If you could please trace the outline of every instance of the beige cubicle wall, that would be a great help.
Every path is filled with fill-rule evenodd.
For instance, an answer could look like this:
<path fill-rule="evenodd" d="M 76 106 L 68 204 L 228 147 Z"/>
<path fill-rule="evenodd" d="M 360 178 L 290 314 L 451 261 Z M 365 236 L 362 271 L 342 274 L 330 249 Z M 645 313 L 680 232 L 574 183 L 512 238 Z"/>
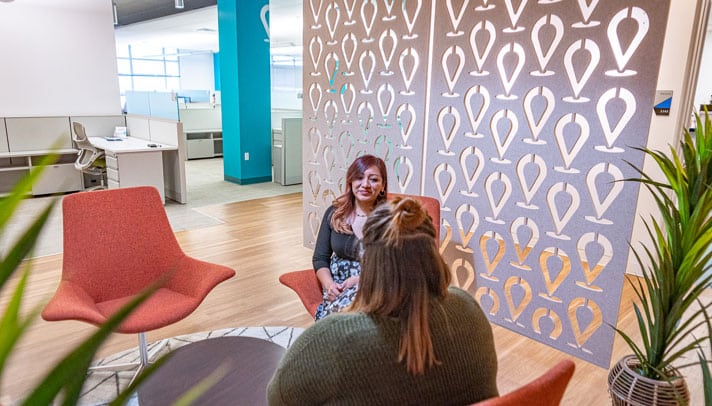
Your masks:
<path fill-rule="evenodd" d="M 75 121 L 83 124 L 89 137 L 107 137 L 113 135 L 116 126 L 125 126 L 130 136 L 160 144 L 174 146 L 174 150 L 162 151 L 162 163 L 157 164 L 162 170 L 162 174 L 165 196 L 180 203 L 187 203 L 187 196 L 184 159 L 186 155 L 185 142 L 181 123 L 171 120 L 156 119 L 142 116 L 99 115 L 93 116 L 17 117 L 0 117 L 0 195 L 8 193 L 18 182 L 40 163 L 42 158 L 52 152 L 59 155 L 56 163 L 46 168 L 45 173 L 33 186 L 32 196 L 78 191 L 84 188 L 84 180 L 81 172 L 74 167 L 78 151 L 72 141 L 71 123 Z M 133 184 L 140 184 L 142 180 L 138 179 Z M 119 181 L 114 186 L 124 186 Z M 118 175 L 120 168 L 113 168 Z M 142 173 L 147 178 L 150 174 Z"/>
<path fill-rule="evenodd" d="M 183 126 L 184 140 L 186 144 L 186 159 L 209 158 L 217 157 L 223 155 L 222 138 L 222 124 L 221 105 L 217 104 L 215 105 L 208 103 L 191 103 L 185 105 L 179 109 L 179 119 Z"/>
<path fill-rule="evenodd" d="M 77 152 L 72 143 L 70 128 L 70 117 L 66 116 L 59 117 L 8 117 L 0 119 L 0 125 L 4 129 L 0 133 L 1 140 L 0 145 L 0 194 L 6 194 L 16 185 L 18 181 L 28 174 L 41 163 L 43 158 L 51 153 L 58 153 L 58 159 L 54 164 L 46 168 L 42 176 L 33 184 L 32 195 L 41 195 L 81 190 L 83 186 L 81 174 L 73 165 Z"/>

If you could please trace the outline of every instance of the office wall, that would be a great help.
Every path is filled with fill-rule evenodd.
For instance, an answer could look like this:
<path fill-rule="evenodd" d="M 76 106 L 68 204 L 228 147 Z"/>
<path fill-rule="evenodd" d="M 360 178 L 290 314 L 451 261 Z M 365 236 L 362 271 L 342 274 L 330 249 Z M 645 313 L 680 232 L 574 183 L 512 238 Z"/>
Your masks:
<path fill-rule="evenodd" d="M 712 102 L 712 29 L 708 29 L 706 32 L 706 37 L 704 49 L 702 56 L 701 69 L 696 91 L 694 103 L 696 109 L 701 104 L 708 104 Z"/>
<path fill-rule="evenodd" d="M 201 54 L 182 56 L 180 58 L 180 89 L 203 89 L 211 91 L 215 89 L 215 84 L 213 62 L 213 53 L 203 53 Z"/>
<path fill-rule="evenodd" d="M 601 366 L 608 367 L 615 323 L 638 194 L 637 185 L 617 181 L 636 175 L 624 160 L 640 165 L 645 157 L 630 146 L 646 145 L 670 0 L 609 2 L 467 2 L 413 2 L 401 8 L 368 1 L 358 8 L 304 5 L 304 239 L 313 244 L 323 210 L 343 189 L 345 169 L 358 154 L 373 153 L 387 160 L 391 191 L 435 196 L 442 203 L 441 249 L 458 285 L 473 293 L 494 322 Z"/>
<path fill-rule="evenodd" d="M 0 115 L 9 116 L 96 115 L 121 114 L 111 2 L 91 0 L 23 0 L 0 4 L 0 53 L 2 60 L 0 64 Z"/>

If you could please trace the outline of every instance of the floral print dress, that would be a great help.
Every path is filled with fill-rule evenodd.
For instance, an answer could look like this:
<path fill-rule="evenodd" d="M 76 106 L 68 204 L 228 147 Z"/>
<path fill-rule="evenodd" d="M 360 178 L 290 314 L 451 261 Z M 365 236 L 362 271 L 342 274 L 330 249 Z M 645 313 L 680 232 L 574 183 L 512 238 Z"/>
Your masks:
<path fill-rule="evenodd" d="M 346 289 L 333 301 L 328 300 L 327 295 L 327 291 L 323 289 L 323 300 L 317 309 L 315 315 L 315 320 L 319 320 L 334 312 L 338 312 L 350 305 L 354 298 L 358 289 L 358 285 L 354 285 L 353 287 Z M 333 255 L 330 264 L 330 272 L 335 283 L 342 283 L 351 276 L 359 276 L 361 271 L 360 262 L 356 260 L 343 259 Z"/>

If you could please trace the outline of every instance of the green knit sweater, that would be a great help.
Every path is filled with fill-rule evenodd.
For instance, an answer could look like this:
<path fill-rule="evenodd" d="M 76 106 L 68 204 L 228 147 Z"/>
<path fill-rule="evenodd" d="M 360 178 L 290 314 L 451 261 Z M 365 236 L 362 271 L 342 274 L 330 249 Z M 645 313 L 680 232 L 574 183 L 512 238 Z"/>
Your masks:
<path fill-rule="evenodd" d="M 318 404 L 351 405 L 404 405 L 408 404 L 429 405 L 463 405 L 499 395 L 496 386 L 497 361 L 491 327 L 483 312 L 471 295 L 457 288 L 451 287 L 448 295 L 440 304 L 432 303 L 430 322 L 436 357 L 440 363 L 418 377 L 408 373 L 404 362 L 397 362 L 400 335 L 398 322 L 394 319 L 357 313 L 332 314 L 307 329 L 294 343 L 284 356 L 267 389 L 269 405 L 307 405 Z"/>

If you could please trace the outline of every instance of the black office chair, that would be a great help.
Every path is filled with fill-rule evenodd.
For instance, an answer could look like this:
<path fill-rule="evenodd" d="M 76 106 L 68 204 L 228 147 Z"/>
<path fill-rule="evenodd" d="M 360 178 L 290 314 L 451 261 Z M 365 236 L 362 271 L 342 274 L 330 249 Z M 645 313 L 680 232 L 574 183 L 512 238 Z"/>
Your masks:
<path fill-rule="evenodd" d="M 77 158 L 74 164 L 75 168 L 83 173 L 100 179 L 100 184 L 89 188 L 85 188 L 85 190 L 93 190 L 106 189 L 105 181 L 106 173 L 106 163 L 104 157 L 104 151 L 96 148 L 88 139 L 84 125 L 78 122 L 72 122 L 73 134 L 72 138 L 78 149 L 78 153 Z"/>

